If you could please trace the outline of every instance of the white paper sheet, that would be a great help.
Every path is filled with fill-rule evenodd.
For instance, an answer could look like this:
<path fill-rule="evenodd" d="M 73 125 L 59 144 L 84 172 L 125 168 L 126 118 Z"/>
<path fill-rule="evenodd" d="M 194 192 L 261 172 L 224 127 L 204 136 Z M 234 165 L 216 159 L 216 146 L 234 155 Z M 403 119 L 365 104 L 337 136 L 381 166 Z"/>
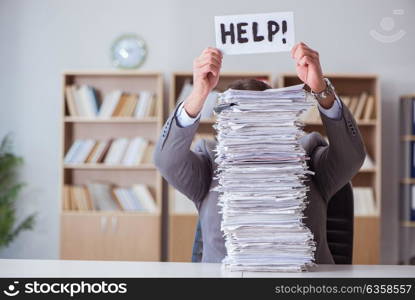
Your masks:
<path fill-rule="evenodd" d="M 275 13 L 217 16 L 215 18 L 216 46 L 219 49 L 225 54 L 239 54 L 258 53 L 273 52 L 290 51 L 295 42 L 294 17 L 292 12 L 277 12 Z"/>

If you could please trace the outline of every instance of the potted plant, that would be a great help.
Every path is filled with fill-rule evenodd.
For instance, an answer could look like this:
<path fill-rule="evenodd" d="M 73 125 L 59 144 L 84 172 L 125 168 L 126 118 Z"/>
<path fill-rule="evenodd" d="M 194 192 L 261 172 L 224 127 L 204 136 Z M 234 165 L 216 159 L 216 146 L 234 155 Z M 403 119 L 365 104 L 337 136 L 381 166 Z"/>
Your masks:
<path fill-rule="evenodd" d="M 34 224 L 35 216 L 31 215 L 27 217 L 21 222 L 17 223 L 16 218 L 16 214 L 15 203 L 24 184 L 17 181 L 17 171 L 19 166 L 23 163 L 23 159 L 12 153 L 12 144 L 10 136 L 9 134 L 2 139 L 0 146 L 0 249 L 5 247 L 11 243 L 18 235 L 21 231 L 31 229 Z"/>

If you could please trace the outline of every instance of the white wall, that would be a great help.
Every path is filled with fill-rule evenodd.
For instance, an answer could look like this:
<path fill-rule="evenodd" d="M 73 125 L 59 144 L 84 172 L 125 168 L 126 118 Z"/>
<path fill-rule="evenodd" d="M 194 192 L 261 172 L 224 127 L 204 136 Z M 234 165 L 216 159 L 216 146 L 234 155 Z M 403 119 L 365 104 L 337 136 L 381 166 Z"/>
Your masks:
<path fill-rule="evenodd" d="M 414 75 L 415 21 L 414 14 L 415 2 L 408 0 L 389 1 L 369 0 L 330 1 L 326 0 L 313 1 L 239 0 L 225 1 L 213 0 L 209 1 L 159 0 L 146 1 L 122 0 L 105 1 L 99 0 L 68 1 L 58 0 L 0 0 L 0 7 L 0 72 L 1 76 L 0 85 L 0 137 L 11 130 L 14 134 L 16 152 L 26 159 L 21 174 L 21 179 L 28 184 L 18 203 L 19 215 L 37 211 L 38 215 L 36 229 L 23 234 L 7 249 L 2 252 L 1 257 L 32 258 L 58 258 L 59 223 L 58 212 L 58 166 L 60 138 L 60 73 L 67 69 L 95 69 L 110 68 L 109 49 L 112 41 L 121 33 L 132 32 L 140 34 L 148 43 L 149 56 L 142 70 L 159 70 L 165 72 L 167 81 L 171 71 L 190 70 L 192 60 L 206 45 L 214 45 L 213 15 L 278 11 L 294 11 L 296 24 L 296 39 L 305 41 L 320 52 L 325 72 L 351 72 L 376 73 L 380 75 L 383 100 L 383 237 L 383 263 L 396 263 L 398 252 L 396 247 L 398 234 L 397 184 L 398 180 L 398 97 L 402 94 L 415 92 Z M 225 57 L 224 71 L 269 71 L 275 74 L 294 71 L 292 62 L 287 53 Z M 403 29 L 408 33 L 400 41 L 390 44 L 380 43 L 369 36 L 369 29 L 380 29 L 379 24 L 382 17 L 392 16 L 392 9 L 404 9 L 404 16 L 394 16 L 397 27 Z"/>

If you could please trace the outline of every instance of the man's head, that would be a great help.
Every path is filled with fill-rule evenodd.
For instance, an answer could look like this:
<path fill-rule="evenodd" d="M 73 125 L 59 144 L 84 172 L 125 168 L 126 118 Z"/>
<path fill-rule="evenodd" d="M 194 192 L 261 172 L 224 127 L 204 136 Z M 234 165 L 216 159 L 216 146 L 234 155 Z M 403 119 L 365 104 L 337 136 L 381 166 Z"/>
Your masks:
<path fill-rule="evenodd" d="M 262 91 L 267 89 L 271 89 L 271 87 L 266 83 L 262 81 L 254 79 L 241 79 L 231 83 L 228 87 L 229 89 L 242 90 L 247 90 Z"/>

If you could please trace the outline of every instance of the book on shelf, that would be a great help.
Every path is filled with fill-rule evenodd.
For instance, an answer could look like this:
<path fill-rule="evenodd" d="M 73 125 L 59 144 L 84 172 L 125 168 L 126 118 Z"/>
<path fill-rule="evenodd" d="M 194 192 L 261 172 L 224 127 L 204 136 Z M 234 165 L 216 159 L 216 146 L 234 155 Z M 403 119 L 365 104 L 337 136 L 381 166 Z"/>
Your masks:
<path fill-rule="evenodd" d="M 138 99 L 138 98 L 137 94 L 128 94 L 126 98 L 126 101 L 124 107 L 121 109 L 120 114 L 121 117 L 128 117 L 133 116 L 134 111 L 135 111 Z"/>
<path fill-rule="evenodd" d="M 135 165 L 141 162 L 142 161 L 147 148 L 149 143 L 146 139 L 139 137 L 135 137 L 137 138 L 134 138 L 129 142 L 124 154 L 122 158 L 120 163 L 123 165 Z"/>
<path fill-rule="evenodd" d="M 72 207 L 70 199 L 71 199 L 71 194 L 70 196 L 71 190 L 71 186 L 65 184 L 63 187 L 63 199 L 62 208 L 64 211 L 68 210 L 72 210 Z"/>
<path fill-rule="evenodd" d="M 415 222 L 415 184 L 404 184 L 402 185 L 401 186 L 401 191 L 400 210 L 400 217 L 402 221 L 408 221 Z"/>
<path fill-rule="evenodd" d="M 363 111 L 366 104 L 366 103 L 368 96 L 366 92 L 363 92 L 358 99 L 356 106 L 355 113 L 354 111 L 354 116 L 356 120 L 362 120 Z"/>
<path fill-rule="evenodd" d="M 130 187 L 119 187 L 108 183 L 96 182 L 92 182 L 85 185 L 65 185 L 64 188 L 63 211 L 68 211 L 130 211 L 155 212 L 157 209 L 156 203 L 148 187 L 143 184 L 135 184 Z"/>
<path fill-rule="evenodd" d="M 373 188 L 371 187 L 353 187 L 354 203 L 354 215 L 357 216 L 373 216 L 377 215 L 377 210 L 374 197 Z"/>
<path fill-rule="evenodd" d="M 82 145 L 83 141 L 84 140 L 76 139 L 72 144 L 66 154 L 64 160 L 65 163 L 71 163 L 71 162 L 75 163 L 75 156 L 80 146 Z"/>
<path fill-rule="evenodd" d="M 64 202 L 66 207 L 70 208 L 71 210 L 82 211 L 90 211 L 95 209 L 93 202 L 85 186 L 71 186 L 67 185 L 67 191 L 64 196 L 68 197 Z"/>
<path fill-rule="evenodd" d="M 402 156 L 401 166 L 402 178 L 415 178 L 415 141 L 401 141 L 401 150 Z"/>
<path fill-rule="evenodd" d="M 113 189 L 114 197 L 122 209 L 126 211 L 138 211 L 142 210 L 142 208 L 137 200 L 133 194 L 131 194 L 131 190 L 127 188 L 124 188 L 118 187 Z"/>
<path fill-rule="evenodd" d="M 88 158 L 89 154 L 93 149 L 95 145 L 96 141 L 89 139 L 84 140 L 78 139 L 80 140 L 77 140 L 73 143 L 65 156 L 64 161 L 66 163 L 70 163 L 77 164 L 82 163 Z"/>
<path fill-rule="evenodd" d="M 116 165 L 121 164 L 121 162 L 123 158 L 129 143 L 129 142 L 128 138 L 117 138 L 112 141 L 112 142 L 107 154 L 104 159 L 103 163 L 107 165 Z"/>
<path fill-rule="evenodd" d="M 148 91 L 142 91 L 139 96 L 139 100 L 136 107 L 135 108 L 133 113 L 136 118 L 140 118 L 149 116 L 153 116 L 155 113 L 155 98 L 153 93 Z"/>
<path fill-rule="evenodd" d="M 87 158 L 83 163 L 101 163 L 107 152 L 111 144 L 111 141 L 107 141 L 103 140 L 105 141 L 97 141 L 95 146 L 90 153 Z"/>
<path fill-rule="evenodd" d="M 344 96 L 338 96 L 342 99 L 343 105 L 347 106 L 357 122 L 362 122 L 373 120 L 373 114 L 374 110 L 375 102 L 374 96 L 370 95 L 366 92 L 362 92 L 360 95 Z M 300 119 L 305 123 L 310 123 L 312 124 L 321 122 L 320 113 L 316 102 L 316 105 L 303 114 Z"/>
<path fill-rule="evenodd" d="M 80 147 L 79 147 L 77 152 L 75 154 L 75 163 L 81 163 L 85 161 L 90 153 L 94 147 L 96 142 L 94 140 L 88 139 L 82 142 Z"/>
<path fill-rule="evenodd" d="M 142 118 L 154 116 L 156 103 L 154 93 L 149 91 L 142 91 L 138 94 L 125 92 L 118 90 L 111 91 L 103 96 L 102 100 L 99 99 L 97 90 L 91 86 L 85 85 L 78 86 L 74 85 L 65 86 L 65 93 L 68 112 L 70 116 L 94 118 L 128 117 Z"/>
<path fill-rule="evenodd" d="M 111 92 L 106 94 L 103 99 L 101 107 L 98 113 L 98 117 L 101 118 L 108 118 L 112 117 L 114 110 L 115 110 L 122 95 L 122 91 L 118 90 L 115 90 Z"/>
<path fill-rule="evenodd" d="M 116 201 L 113 200 L 112 191 L 112 187 L 110 184 L 102 183 L 88 183 L 87 185 L 87 189 L 90 194 L 94 204 L 95 204 L 96 209 L 102 211 L 115 211 L 119 210 L 119 207 Z"/>
<path fill-rule="evenodd" d="M 81 85 L 78 90 L 78 92 L 76 95 L 80 96 L 80 101 L 84 107 L 87 115 L 89 117 L 94 117 L 97 115 L 100 104 L 97 94 L 96 90 L 92 87 L 87 85 Z"/>
<path fill-rule="evenodd" d="M 372 120 L 373 112 L 374 114 L 375 104 L 375 99 L 373 95 L 369 95 L 366 102 L 367 102 L 365 108 L 363 118 L 364 121 L 368 121 Z"/>
<path fill-rule="evenodd" d="M 122 111 L 127 104 L 128 98 L 130 96 L 126 93 L 122 93 L 114 110 L 111 115 L 113 117 L 120 117 Z"/>
<path fill-rule="evenodd" d="M 355 112 L 358 102 L 358 100 L 359 98 L 355 96 L 351 96 L 350 98 L 349 107 L 348 105 L 349 110 L 354 117 Z"/>
<path fill-rule="evenodd" d="M 144 211 L 148 211 L 153 212 L 157 210 L 154 199 L 149 190 L 147 186 L 142 184 L 134 184 L 130 189 L 132 193 L 137 199 L 140 203 Z"/>
<path fill-rule="evenodd" d="M 75 116 L 93 117 L 97 114 L 99 107 L 100 103 L 98 99 L 96 90 L 92 87 L 87 85 L 82 85 L 78 87 L 74 85 L 65 87 L 66 101 L 68 109 L 70 115 Z"/>
<path fill-rule="evenodd" d="M 412 97 L 410 96 L 406 97 L 402 97 L 400 103 L 400 129 L 401 135 L 415 135 L 415 96 Z"/>
<path fill-rule="evenodd" d="M 152 164 L 153 160 L 153 155 L 155 148 L 155 144 L 153 143 L 148 143 L 148 144 L 144 152 L 144 154 L 142 158 L 141 163 Z"/>
<path fill-rule="evenodd" d="M 106 165 L 113 165 L 136 166 L 145 163 L 151 163 L 152 159 L 152 154 L 154 150 L 154 144 L 141 137 L 131 138 L 132 139 L 120 137 L 112 140 L 106 140 L 98 141 L 90 139 L 76 139 L 71 145 L 64 158 L 64 164 L 95 164 L 102 163 Z"/>
<path fill-rule="evenodd" d="M 66 102 L 69 114 L 69 115 L 74 116 L 79 116 L 80 114 L 80 113 L 76 107 L 74 91 L 75 86 L 66 86 L 65 89 Z"/>

